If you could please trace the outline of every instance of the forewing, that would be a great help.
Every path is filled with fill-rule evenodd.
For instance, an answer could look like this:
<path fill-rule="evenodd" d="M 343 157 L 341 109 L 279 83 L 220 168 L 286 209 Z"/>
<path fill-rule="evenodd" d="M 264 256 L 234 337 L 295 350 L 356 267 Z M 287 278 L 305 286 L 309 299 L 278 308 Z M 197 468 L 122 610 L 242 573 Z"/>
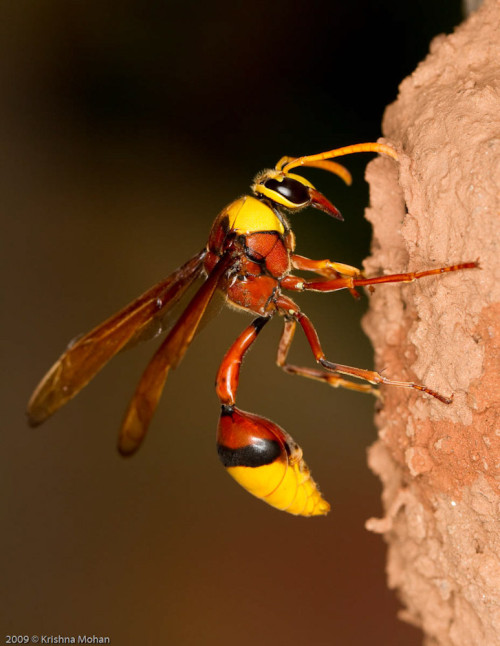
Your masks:
<path fill-rule="evenodd" d="M 105 365 L 120 350 L 134 337 L 140 336 L 141 332 L 153 319 L 164 315 L 168 309 L 174 306 L 185 291 L 202 272 L 205 250 L 203 250 L 168 277 L 157 284 L 120 311 L 79 339 L 66 350 L 48 372 L 34 391 L 29 403 L 27 412 L 29 423 L 33 426 L 39 425 L 79 392 Z"/>
<path fill-rule="evenodd" d="M 136 451 L 144 438 L 161 395 L 170 368 L 174 368 L 178 365 L 192 340 L 207 308 L 221 279 L 233 262 L 232 256 L 228 252 L 219 261 L 188 305 L 179 319 L 153 357 L 142 376 L 131 401 L 120 430 L 118 445 L 119 451 L 124 455 L 129 455 Z"/>

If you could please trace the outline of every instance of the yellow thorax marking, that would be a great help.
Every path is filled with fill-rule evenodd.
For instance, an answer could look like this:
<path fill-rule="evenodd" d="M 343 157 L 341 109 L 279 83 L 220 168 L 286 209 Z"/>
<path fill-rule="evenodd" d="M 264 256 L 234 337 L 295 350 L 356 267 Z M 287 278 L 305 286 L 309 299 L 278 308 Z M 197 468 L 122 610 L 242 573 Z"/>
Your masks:
<path fill-rule="evenodd" d="M 241 234 L 252 233 L 262 231 L 277 231 L 282 234 L 285 232 L 283 224 L 271 208 L 260 200 L 250 196 L 245 196 L 236 200 L 227 207 L 227 212 L 230 228 Z"/>

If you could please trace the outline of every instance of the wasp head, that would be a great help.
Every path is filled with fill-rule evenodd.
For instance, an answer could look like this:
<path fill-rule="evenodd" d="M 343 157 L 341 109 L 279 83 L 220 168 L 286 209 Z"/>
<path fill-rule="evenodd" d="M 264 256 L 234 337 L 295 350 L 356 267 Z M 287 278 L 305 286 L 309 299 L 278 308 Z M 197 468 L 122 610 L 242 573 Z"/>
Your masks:
<path fill-rule="evenodd" d="M 343 219 L 337 208 L 307 180 L 300 176 L 277 169 L 263 170 L 256 176 L 252 185 L 253 192 L 259 197 L 266 198 L 275 204 L 286 208 L 291 211 L 296 211 L 309 206 L 319 209 L 340 220 Z"/>

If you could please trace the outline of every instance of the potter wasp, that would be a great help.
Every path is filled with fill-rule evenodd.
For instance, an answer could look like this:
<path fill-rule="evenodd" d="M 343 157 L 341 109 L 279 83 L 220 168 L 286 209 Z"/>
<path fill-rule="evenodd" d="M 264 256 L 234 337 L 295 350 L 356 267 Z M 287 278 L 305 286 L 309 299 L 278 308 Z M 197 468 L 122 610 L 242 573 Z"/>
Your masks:
<path fill-rule="evenodd" d="M 447 403 L 452 400 L 423 385 L 391 380 L 377 372 L 334 363 L 326 359 L 316 331 L 311 321 L 285 292 L 331 292 L 346 289 L 357 297 L 356 288 L 384 283 L 410 282 L 428 276 L 476 267 L 476 263 L 465 263 L 423 271 L 366 278 L 361 271 L 351 266 L 327 260 L 313 260 L 295 253 L 295 239 L 286 216 L 309 206 L 323 211 L 339 221 L 343 219 L 337 208 L 306 179 L 291 170 L 313 167 L 334 173 L 350 184 L 350 173 L 332 158 L 359 152 L 377 152 L 398 159 L 395 150 L 385 144 L 365 143 L 298 158 L 283 157 L 273 169 L 263 171 L 257 175 L 252 186 L 253 194 L 238 198 L 221 211 L 213 223 L 206 247 L 183 265 L 119 312 L 73 343 L 55 363 L 37 387 L 29 403 L 28 416 L 31 426 L 39 425 L 81 390 L 115 354 L 139 339 L 173 307 L 197 278 L 204 276 L 203 282 L 146 367 L 127 410 L 119 434 L 118 447 L 123 456 L 134 453 L 144 439 L 170 370 L 177 367 L 196 333 L 202 318 L 216 291 L 223 293 L 228 304 L 252 314 L 255 318 L 230 347 L 222 361 L 216 377 L 216 391 L 222 407 L 217 435 L 218 453 L 225 468 L 247 491 L 275 507 L 296 515 L 310 516 L 326 514 L 329 510 L 302 457 L 302 450 L 287 433 L 272 421 L 236 408 L 236 397 L 242 360 L 264 326 L 277 314 L 283 318 L 284 326 L 277 353 L 277 365 L 288 373 L 363 392 L 376 393 L 375 385 L 384 384 L 416 389 Z M 287 359 L 297 325 L 303 330 L 318 366 L 314 368 L 292 365 Z M 311 281 L 294 275 L 293 269 L 316 275 Z M 345 377 L 354 377 L 368 383 L 353 382 Z"/>

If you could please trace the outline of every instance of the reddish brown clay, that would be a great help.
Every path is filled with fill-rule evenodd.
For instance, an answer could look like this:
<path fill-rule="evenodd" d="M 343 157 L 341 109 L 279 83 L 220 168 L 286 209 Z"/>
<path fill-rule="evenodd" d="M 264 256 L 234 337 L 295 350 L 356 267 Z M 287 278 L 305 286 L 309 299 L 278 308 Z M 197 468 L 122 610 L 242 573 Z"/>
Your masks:
<path fill-rule="evenodd" d="M 396 388 L 385 388 L 378 417 L 379 439 L 369 450 L 369 464 L 382 480 L 385 518 L 368 520 L 368 529 L 383 533 L 388 543 L 388 584 L 398 590 L 405 607 L 401 617 L 423 628 L 427 646 L 482 646 L 500 644 L 500 241 L 500 2 L 489 0 L 450 36 L 439 36 L 431 43 L 430 54 L 401 85 L 398 100 L 387 109 L 383 124 L 384 136 L 401 152 L 401 164 L 379 157 L 366 170 L 371 189 L 371 206 L 366 213 L 374 228 L 372 255 L 365 263 L 366 273 L 409 271 L 480 259 L 481 269 L 426 279 L 413 284 L 380 287 L 370 296 L 371 308 L 363 324 L 375 347 L 377 368 L 392 378 L 418 381 L 447 395 L 454 392 L 455 400 L 449 407 L 426 396 Z"/>

